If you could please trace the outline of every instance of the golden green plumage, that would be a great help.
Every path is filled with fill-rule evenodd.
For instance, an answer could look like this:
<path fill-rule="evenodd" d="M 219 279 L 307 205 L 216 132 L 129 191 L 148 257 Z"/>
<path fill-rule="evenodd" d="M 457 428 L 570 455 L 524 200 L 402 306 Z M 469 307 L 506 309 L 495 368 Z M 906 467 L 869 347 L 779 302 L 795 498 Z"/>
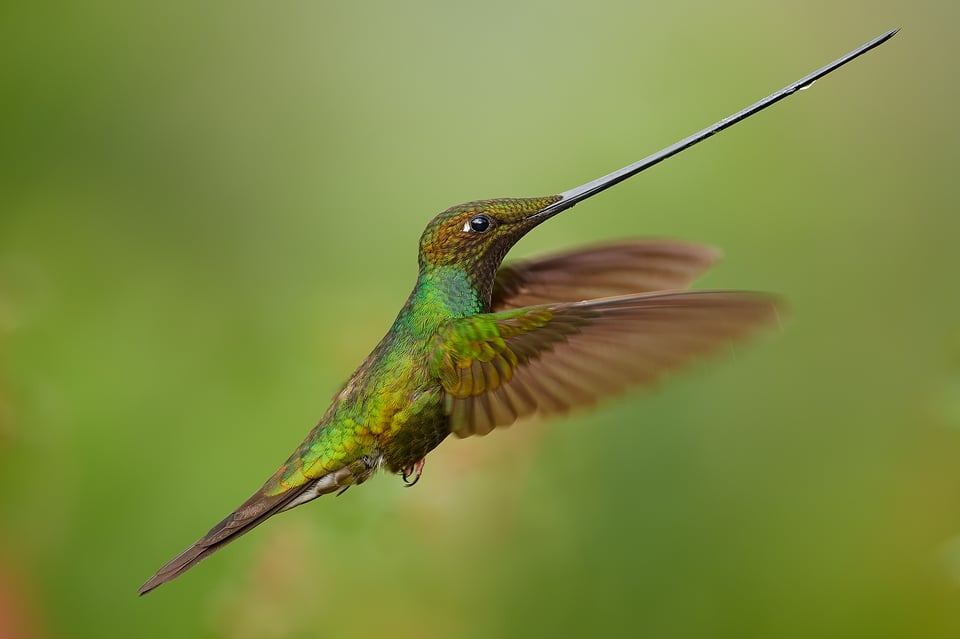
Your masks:
<path fill-rule="evenodd" d="M 554 196 L 545 198 L 480 201 L 451 208 L 434 218 L 421 237 L 418 281 L 387 334 L 337 394 L 325 415 L 280 469 L 251 498 L 142 586 L 143 593 L 173 578 L 272 515 L 318 497 L 366 481 L 378 468 L 419 478 L 423 458 L 452 432 L 462 437 L 486 432 L 538 412 L 548 416 L 618 391 L 633 382 L 647 381 L 662 371 L 773 317 L 774 305 L 770 297 L 746 293 L 649 293 L 657 288 L 682 289 L 717 257 L 716 251 L 699 245 L 664 241 L 628 241 L 593 247 L 499 269 L 502 257 L 521 236 L 548 217 L 537 214 L 560 199 Z M 632 334 L 661 344 L 662 354 L 630 348 Z M 516 308 L 513 302 L 545 295 L 555 303 Z M 598 291 L 609 296 L 597 300 L 577 301 Z M 663 324 L 663 309 L 674 318 Z"/>
<path fill-rule="evenodd" d="M 684 291 L 691 281 L 717 258 L 717 251 L 700 245 L 666 241 L 624 241 L 577 250 L 501 268 L 502 259 L 517 240 L 538 224 L 790 95 L 894 36 L 893 30 L 759 102 L 651 156 L 560 195 L 537 198 L 483 200 L 456 206 L 438 215 L 425 229 L 420 242 L 418 281 L 390 330 L 337 394 L 325 415 L 283 466 L 257 492 L 195 544 L 173 559 L 139 589 L 142 594 L 173 578 L 276 513 L 367 480 L 380 466 L 415 482 L 422 470 L 424 457 L 452 432 L 461 437 L 485 433 L 533 414 L 548 415 L 587 405 L 632 385 L 653 382 L 663 373 L 740 337 L 776 316 L 775 301 L 767 295 L 732 291 Z"/>

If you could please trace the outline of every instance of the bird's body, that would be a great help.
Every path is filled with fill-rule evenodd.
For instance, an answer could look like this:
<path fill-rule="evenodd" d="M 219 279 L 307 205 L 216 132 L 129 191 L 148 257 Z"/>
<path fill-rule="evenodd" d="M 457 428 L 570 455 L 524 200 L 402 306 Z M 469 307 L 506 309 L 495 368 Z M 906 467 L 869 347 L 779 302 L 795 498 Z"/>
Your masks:
<path fill-rule="evenodd" d="M 558 198 L 488 200 L 453 207 L 434 219 L 422 239 L 418 281 L 389 331 L 336 395 L 326 413 L 288 460 L 254 495 L 144 585 L 142 593 L 174 577 L 272 515 L 318 497 L 366 481 L 378 468 L 418 479 L 424 457 L 450 434 L 483 434 L 535 413 L 551 415 L 620 391 L 630 383 L 650 382 L 661 372 L 736 337 L 773 316 L 776 307 L 769 296 L 744 292 L 650 292 L 683 288 L 718 257 L 718 252 L 702 245 L 664 240 L 621 241 L 500 268 L 503 251 L 476 250 L 475 232 L 462 230 L 479 217 L 507 230 L 501 241 L 507 247 L 541 220 L 530 218 Z M 463 243 L 455 252 L 437 250 L 458 240 Z"/>
<path fill-rule="evenodd" d="M 379 467 L 415 482 L 420 476 L 425 456 L 452 433 L 462 437 L 488 432 L 534 414 L 546 416 L 589 404 L 633 385 L 652 383 L 663 373 L 724 346 L 776 317 L 776 300 L 765 294 L 736 291 L 686 291 L 691 281 L 714 262 L 719 252 L 698 244 L 660 240 L 629 240 L 600 245 L 501 267 L 504 256 L 519 239 L 542 222 L 678 151 L 669 146 L 664 156 L 653 156 L 615 173 L 562 194 L 548 197 L 482 200 L 453 207 L 433 218 L 420 239 L 418 280 L 389 331 L 339 391 L 324 416 L 277 472 L 251 497 L 200 540 L 172 560 L 140 588 L 141 595 L 178 576 L 215 551 L 273 515 L 323 495 L 365 482 Z M 780 97 L 749 107 L 755 112 Z M 850 58 L 817 72 L 824 75 Z M 790 86 L 797 90 L 813 75 Z M 707 136 L 688 138 L 688 146 Z"/>

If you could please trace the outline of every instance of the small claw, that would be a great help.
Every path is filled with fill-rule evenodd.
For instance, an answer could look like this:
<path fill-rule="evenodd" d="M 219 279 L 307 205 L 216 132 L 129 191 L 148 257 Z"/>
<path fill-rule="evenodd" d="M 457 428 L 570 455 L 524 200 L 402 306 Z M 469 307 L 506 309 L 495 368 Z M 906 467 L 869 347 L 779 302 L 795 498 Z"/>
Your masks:
<path fill-rule="evenodd" d="M 420 460 L 412 467 L 407 467 L 402 470 L 402 477 L 406 487 L 412 487 L 418 482 L 422 474 L 425 463 L 425 458 Z M 413 477 L 412 481 L 410 480 L 411 476 Z"/>

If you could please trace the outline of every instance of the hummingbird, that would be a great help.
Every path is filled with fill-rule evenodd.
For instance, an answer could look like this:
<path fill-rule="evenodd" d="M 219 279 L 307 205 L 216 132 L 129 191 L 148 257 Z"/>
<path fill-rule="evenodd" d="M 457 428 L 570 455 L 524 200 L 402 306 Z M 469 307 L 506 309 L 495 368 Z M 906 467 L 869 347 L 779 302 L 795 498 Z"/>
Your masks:
<path fill-rule="evenodd" d="M 322 496 L 364 483 L 380 469 L 399 475 L 409 487 L 420 479 L 427 454 L 451 434 L 461 438 L 485 434 L 533 415 L 547 417 L 585 406 L 634 386 L 653 383 L 664 374 L 744 337 L 777 317 L 778 299 L 765 293 L 730 290 L 688 290 L 689 284 L 718 258 L 719 252 L 705 245 L 678 241 L 633 239 L 578 248 L 546 257 L 502 265 L 503 258 L 520 238 L 554 216 L 777 102 L 890 39 L 896 28 L 752 105 L 652 155 L 598 179 L 554 196 L 476 200 L 444 210 L 429 222 L 420 239 L 417 282 L 388 332 L 335 396 L 328 410 L 281 467 L 248 499 L 191 546 L 167 563 L 138 590 L 141 595 L 181 575 L 205 558 L 273 516 Z"/>

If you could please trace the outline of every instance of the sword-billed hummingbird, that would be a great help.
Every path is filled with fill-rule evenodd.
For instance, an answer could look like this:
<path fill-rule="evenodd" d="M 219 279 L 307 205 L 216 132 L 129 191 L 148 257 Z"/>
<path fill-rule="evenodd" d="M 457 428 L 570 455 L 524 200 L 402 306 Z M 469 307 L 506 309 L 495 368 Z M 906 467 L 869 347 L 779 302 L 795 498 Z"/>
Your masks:
<path fill-rule="evenodd" d="M 776 299 L 769 295 L 739 291 L 693 291 L 683 290 L 718 257 L 710 247 L 674 241 L 631 240 L 589 247 L 501 267 L 501 261 L 512 246 L 530 230 L 561 212 L 785 98 L 891 38 L 895 29 L 747 108 L 638 162 L 574 189 L 553 196 L 475 201 L 450 208 L 433 218 L 420 237 L 419 274 L 413 290 L 387 334 L 343 386 L 318 424 L 275 474 L 243 504 L 155 574 L 139 590 L 141 595 L 176 577 L 271 516 L 332 492 L 341 492 L 370 478 L 380 468 L 402 475 L 408 486 L 419 480 L 426 455 L 452 433 L 460 437 L 483 434 L 527 416 L 557 414 L 616 393 L 629 386 L 652 382 L 662 374 L 743 336 L 776 316 Z"/>

